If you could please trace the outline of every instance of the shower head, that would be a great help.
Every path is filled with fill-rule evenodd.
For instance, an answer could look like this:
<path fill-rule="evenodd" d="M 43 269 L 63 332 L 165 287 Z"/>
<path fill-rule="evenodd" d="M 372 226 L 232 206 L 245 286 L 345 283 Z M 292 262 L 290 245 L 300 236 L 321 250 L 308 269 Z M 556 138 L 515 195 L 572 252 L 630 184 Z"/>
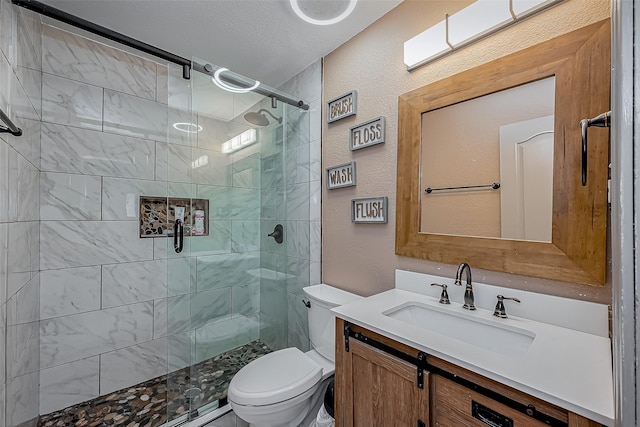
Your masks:
<path fill-rule="evenodd" d="M 261 127 L 269 125 L 270 123 L 269 119 L 265 115 L 264 113 L 268 114 L 275 120 L 279 123 L 282 123 L 282 117 L 277 117 L 275 116 L 267 110 L 261 109 L 256 112 L 249 112 L 244 115 L 245 120 L 257 126 L 261 126 Z"/>

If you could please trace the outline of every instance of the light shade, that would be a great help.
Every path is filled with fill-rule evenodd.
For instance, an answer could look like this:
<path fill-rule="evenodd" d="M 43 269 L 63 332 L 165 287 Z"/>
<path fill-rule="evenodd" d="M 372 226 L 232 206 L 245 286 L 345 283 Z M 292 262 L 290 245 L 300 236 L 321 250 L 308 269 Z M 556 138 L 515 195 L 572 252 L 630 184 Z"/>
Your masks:
<path fill-rule="evenodd" d="M 532 15 L 562 1 L 563 0 L 478 0 L 467 7 L 435 24 L 435 25 L 404 43 L 404 61 L 409 71 L 410 71 L 460 48 L 498 31 L 524 18 Z"/>

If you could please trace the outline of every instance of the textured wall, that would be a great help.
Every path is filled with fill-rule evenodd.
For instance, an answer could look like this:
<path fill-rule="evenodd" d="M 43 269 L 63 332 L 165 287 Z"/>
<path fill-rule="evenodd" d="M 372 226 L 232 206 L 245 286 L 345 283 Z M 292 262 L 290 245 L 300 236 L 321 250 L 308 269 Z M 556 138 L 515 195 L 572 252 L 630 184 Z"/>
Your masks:
<path fill-rule="evenodd" d="M 395 194 L 397 130 L 397 98 L 401 94 L 578 28 L 609 17 L 611 4 L 605 0 L 567 0 L 547 11 L 410 73 L 406 71 L 403 61 L 403 42 L 470 3 L 466 1 L 415 1 L 407 0 L 325 58 L 323 101 L 331 99 L 353 89 L 358 91 L 358 115 L 327 125 L 323 118 L 323 168 L 356 160 L 358 186 L 329 191 L 323 188 L 323 281 L 367 296 L 394 287 L 394 269 L 398 268 L 453 277 L 456 266 L 395 256 Z M 475 270 L 474 280 L 575 298 L 610 303 L 610 287 L 597 288 L 487 271 Z M 389 196 L 389 223 L 385 225 L 353 225 L 349 213 L 352 197 Z M 352 152 L 348 148 L 348 128 L 380 115 L 386 116 L 386 144 Z"/>
<path fill-rule="evenodd" d="M 40 40 L 41 24 L 39 16 L 13 5 L 7 0 L 0 0 L 0 107 L 23 131 L 23 136 L 15 137 L 7 133 L 0 133 L 0 426 L 34 425 L 38 415 L 39 349 L 38 318 L 39 314 L 39 218 L 40 119 L 41 115 L 41 47 Z"/>

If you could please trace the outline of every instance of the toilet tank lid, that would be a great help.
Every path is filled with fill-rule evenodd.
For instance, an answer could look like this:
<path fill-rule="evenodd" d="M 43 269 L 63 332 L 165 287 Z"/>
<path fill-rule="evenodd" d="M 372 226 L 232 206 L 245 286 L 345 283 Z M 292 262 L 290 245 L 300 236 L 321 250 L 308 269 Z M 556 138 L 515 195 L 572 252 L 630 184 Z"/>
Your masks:
<path fill-rule="evenodd" d="M 301 394 L 308 390 L 321 380 L 322 374 L 322 368 L 310 358 L 298 349 L 293 347 L 270 353 L 251 362 L 244 367 L 233 377 L 228 389 L 228 399 L 232 402 L 243 405 L 256 406 L 268 405 L 288 400 Z"/>
<path fill-rule="evenodd" d="M 358 299 L 364 298 L 360 296 L 347 291 L 324 284 L 319 284 L 306 287 L 303 288 L 304 293 L 311 299 L 317 301 L 315 302 L 323 303 L 331 307 L 335 307 L 346 304 Z"/>

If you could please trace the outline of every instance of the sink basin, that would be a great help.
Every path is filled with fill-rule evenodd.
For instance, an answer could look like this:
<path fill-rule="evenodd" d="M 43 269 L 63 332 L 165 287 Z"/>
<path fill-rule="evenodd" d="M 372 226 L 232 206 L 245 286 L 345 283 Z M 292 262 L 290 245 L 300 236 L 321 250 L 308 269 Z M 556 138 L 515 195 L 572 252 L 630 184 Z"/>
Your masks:
<path fill-rule="evenodd" d="M 535 337 L 535 333 L 512 325 L 500 324 L 498 319 L 494 320 L 477 317 L 478 312 L 468 313 L 458 313 L 450 309 L 446 309 L 416 302 L 408 302 L 381 313 L 386 316 L 455 340 L 500 354 L 514 356 L 526 354 Z"/>

